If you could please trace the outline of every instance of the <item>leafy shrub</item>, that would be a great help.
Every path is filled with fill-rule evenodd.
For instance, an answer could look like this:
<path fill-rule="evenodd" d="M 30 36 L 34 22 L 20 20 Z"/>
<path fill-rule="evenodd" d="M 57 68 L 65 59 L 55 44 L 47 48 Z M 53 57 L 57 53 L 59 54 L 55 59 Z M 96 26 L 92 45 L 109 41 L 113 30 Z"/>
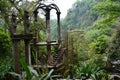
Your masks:
<path fill-rule="evenodd" d="M 13 71 L 13 68 L 12 59 L 8 57 L 5 59 L 0 59 L 0 80 L 9 80 L 7 79 L 12 80 L 11 78 L 12 78 L 9 74 L 10 71 Z"/>
<path fill-rule="evenodd" d="M 107 53 L 106 49 L 108 48 L 108 44 L 107 39 L 108 41 L 107 36 L 103 35 L 100 36 L 96 38 L 98 39 L 94 40 L 91 44 L 90 42 L 90 45 L 89 45 L 91 49 L 92 47 L 93 53 L 102 54 Z"/>
<path fill-rule="evenodd" d="M 9 35 L 2 30 L 0 28 L 0 55 L 1 57 L 5 57 L 9 55 L 10 55 L 11 51 L 11 40 Z"/>
<path fill-rule="evenodd" d="M 29 80 L 52 80 L 51 74 L 52 74 L 54 70 L 52 69 L 48 72 L 50 73 L 46 73 L 46 74 L 38 70 L 38 71 L 29 66 L 27 66 L 27 65 L 24 58 L 23 57 L 20 61 L 23 69 L 24 69 L 25 73 L 24 75 L 18 74 L 14 72 L 9 72 L 10 74 L 18 78 L 18 80 L 26 80 L 26 78 Z"/>
<path fill-rule="evenodd" d="M 111 61 L 115 61 L 120 60 L 120 30 L 119 28 L 114 36 L 113 34 L 113 39 L 110 45 L 109 46 L 109 58 Z"/>
<path fill-rule="evenodd" d="M 99 67 L 98 66 L 89 64 L 83 63 L 81 67 L 78 67 L 78 68 L 76 72 L 76 77 L 79 79 L 95 79 L 97 75 L 98 77 L 102 71 L 103 70 Z"/>

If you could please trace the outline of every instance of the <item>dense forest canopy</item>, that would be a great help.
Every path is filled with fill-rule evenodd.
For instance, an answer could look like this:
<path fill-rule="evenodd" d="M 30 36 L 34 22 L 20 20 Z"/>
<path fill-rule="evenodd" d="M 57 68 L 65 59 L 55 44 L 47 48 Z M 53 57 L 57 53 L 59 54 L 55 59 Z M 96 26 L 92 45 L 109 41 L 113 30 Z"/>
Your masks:
<path fill-rule="evenodd" d="M 62 28 L 66 28 L 68 30 L 79 29 L 83 29 L 89 26 L 91 26 L 94 21 L 97 20 L 98 16 L 97 12 L 94 10 L 93 9 L 93 4 L 94 6 L 96 2 L 92 0 L 90 0 L 86 1 L 88 0 L 78 1 L 80 0 L 77 1 L 74 3 L 72 8 L 68 10 L 67 15 L 63 21 Z"/>
<path fill-rule="evenodd" d="M 85 35 L 90 44 L 91 47 L 95 49 L 96 52 L 94 53 L 101 53 L 99 54 L 106 53 L 106 49 L 108 48 L 108 42 L 111 41 L 107 39 L 110 38 L 113 34 L 111 33 L 115 32 L 118 27 L 119 23 L 118 20 L 119 22 L 119 9 L 118 9 L 120 5 L 118 4 L 120 4 L 118 0 L 114 1 L 110 0 L 96 1 L 98 0 L 87 0 L 79 1 L 80 0 L 76 1 L 71 9 L 69 9 L 67 15 L 63 21 L 62 22 L 62 29 L 64 33 L 64 30 L 71 30 L 78 29 L 82 29 L 86 31 L 86 35 Z M 102 41 L 104 42 L 101 42 Z"/>

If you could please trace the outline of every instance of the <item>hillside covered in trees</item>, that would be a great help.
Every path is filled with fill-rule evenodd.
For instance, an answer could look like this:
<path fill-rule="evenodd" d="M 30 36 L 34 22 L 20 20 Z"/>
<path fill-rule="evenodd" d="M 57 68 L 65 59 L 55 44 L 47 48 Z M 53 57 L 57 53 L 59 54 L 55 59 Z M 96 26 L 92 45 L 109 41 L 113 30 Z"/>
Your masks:
<path fill-rule="evenodd" d="M 63 30 L 64 28 L 68 30 L 78 29 L 82 29 L 87 28 L 87 27 L 92 25 L 94 21 L 98 19 L 98 16 L 97 11 L 94 10 L 93 7 L 97 2 L 93 0 L 90 0 L 86 1 L 88 0 L 78 1 L 80 0 L 76 1 L 73 5 L 72 8 L 68 10 L 67 15 L 63 21 L 62 26 Z"/>
<path fill-rule="evenodd" d="M 118 22 L 119 20 L 116 21 L 118 13 L 117 14 L 118 9 L 112 11 L 112 10 L 115 6 L 116 8 L 119 7 L 119 4 L 114 4 L 120 1 L 105 1 L 105 3 L 101 1 L 93 0 L 88 0 L 78 1 L 80 0 L 76 1 L 76 3 L 74 3 L 72 8 L 68 10 L 67 16 L 66 16 L 64 20 L 62 20 L 62 25 L 61 23 L 63 34 L 65 30 L 84 30 L 85 32 L 85 36 L 90 44 L 92 48 L 94 48 L 96 52 L 94 53 L 98 53 L 101 54 L 106 53 L 106 51 L 105 49 L 109 48 L 108 47 L 108 45 L 111 37 L 115 35 L 116 31 L 117 30 L 119 26 L 119 22 Z M 110 16 L 107 15 L 110 14 Z M 103 6 L 101 5 L 104 4 Z M 99 41 L 104 41 L 102 42 Z"/>

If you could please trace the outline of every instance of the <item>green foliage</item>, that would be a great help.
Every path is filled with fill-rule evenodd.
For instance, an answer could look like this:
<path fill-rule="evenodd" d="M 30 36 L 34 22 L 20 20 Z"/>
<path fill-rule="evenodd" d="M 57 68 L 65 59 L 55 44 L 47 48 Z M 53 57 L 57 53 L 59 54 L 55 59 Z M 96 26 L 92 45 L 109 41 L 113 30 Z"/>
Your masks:
<path fill-rule="evenodd" d="M 82 29 L 86 29 L 85 34 L 74 31 L 71 33 L 69 33 L 68 48 L 68 52 L 66 55 L 66 61 L 65 65 L 59 68 L 60 71 L 63 76 L 68 77 L 67 79 L 69 80 L 70 77 L 74 77 L 81 79 L 85 79 L 91 78 L 94 80 L 108 80 L 108 76 L 101 68 L 102 66 L 102 69 L 105 65 L 103 59 L 103 58 L 107 56 L 107 49 L 109 48 L 109 58 L 112 60 L 116 60 L 120 59 L 119 50 L 119 45 L 120 47 L 119 40 L 119 29 L 116 36 L 113 35 L 114 36 L 113 41 L 109 44 L 110 39 L 112 35 L 116 28 L 116 26 L 119 26 L 119 21 L 120 11 L 120 1 L 118 0 L 81 0 L 77 0 L 76 2 L 71 9 L 69 9 L 66 17 L 62 22 L 62 32 L 66 30 Z M 32 12 L 35 8 L 35 6 L 42 0 L 30 2 L 28 0 L 24 1 L 19 1 L 25 3 L 25 4 L 18 5 L 17 0 L 15 0 L 15 3 L 12 3 L 7 0 L 0 0 L 0 14 L 2 17 L 0 20 L 0 25 L 5 26 L 7 25 L 4 24 L 8 24 L 7 26 L 11 26 L 9 24 L 10 24 L 8 16 L 11 12 L 11 7 L 13 6 L 17 9 L 19 13 L 17 13 L 18 17 L 21 21 L 18 21 L 18 33 L 23 33 L 22 28 L 20 28 L 24 25 L 21 25 L 23 18 L 23 14 L 24 10 L 28 10 L 30 12 L 30 16 L 33 15 Z M 21 60 L 21 64 L 23 68 L 25 71 L 26 76 L 23 76 L 15 73 L 10 73 L 12 74 L 19 77 L 20 80 L 25 80 L 26 77 L 30 80 L 43 80 L 52 79 L 51 76 L 53 70 L 46 74 L 42 72 L 38 72 L 32 68 L 27 66 L 27 65 L 24 60 Z M 0 56 L 5 56 L 9 54 L 10 54 L 11 50 L 11 41 L 8 35 L 9 34 L 4 33 L 4 31 L 0 30 Z M 37 27 L 39 37 L 39 41 L 41 41 L 45 40 L 45 28 L 44 21 L 40 18 L 39 21 L 40 23 L 35 26 L 33 23 L 32 18 L 31 19 L 32 24 L 30 27 L 30 31 L 33 35 L 36 32 L 32 31 Z M 0 70 L 2 70 L 0 74 L 2 80 L 5 76 L 11 69 L 8 69 L 9 64 L 5 63 L 0 65 Z M 55 21 L 53 20 L 51 24 L 52 26 L 51 31 L 54 36 L 52 36 L 52 39 L 56 39 L 56 33 L 57 27 Z M 44 58 L 47 54 L 42 55 L 44 54 L 42 53 L 46 53 L 44 46 L 43 48 L 39 48 L 39 52 L 43 54 L 39 54 L 43 57 L 41 59 L 46 59 L 46 57 Z M 79 65 L 83 62 L 85 62 L 88 64 L 82 64 L 83 65 L 79 67 L 75 67 Z M 99 12 L 100 16 L 98 18 L 98 14 Z M 77 70 L 76 74 L 74 74 L 76 70 Z M 108 46 L 110 45 L 110 49 Z M 34 53 L 34 49 L 32 52 Z M 97 11 L 93 10 L 96 9 Z M 97 4 L 97 5 L 94 4 L 98 3 Z M 99 20 L 96 19 L 100 18 L 99 19 Z M 33 5 L 32 7 L 30 6 Z M 95 23 L 93 22 L 96 21 Z M 94 65 L 91 64 L 96 64 Z"/>
<path fill-rule="evenodd" d="M 10 4 L 8 0 L 0 0 L 0 13 L 6 12 L 10 7 Z"/>
<path fill-rule="evenodd" d="M 10 0 L 0 0 L 0 17 L 3 23 L 2 23 L 4 26 L 4 30 L 8 30 L 9 28 L 7 27 L 11 25 L 10 24 L 9 21 L 10 23 L 9 18 L 10 13 L 9 15 L 11 9 L 11 5 L 9 1 Z"/>
<path fill-rule="evenodd" d="M 98 12 L 100 15 L 102 19 L 100 19 L 101 22 L 105 24 L 112 24 L 113 23 L 119 18 L 120 14 L 120 8 L 119 10 L 120 6 L 120 1 L 118 0 L 104 0 L 100 2 L 96 5 L 94 7 Z"/>
<path fill-rule="evenodd" d="M 99 36 L 95 42 L 96 46 L 95 48 L 95 52 L 98 52 L 96 53 L 101 54 L 106 53 L 106 49 L 108 46 L 107 42 L 108 38 L 107 40 L 106 36 L 102 35 L 103 36 Z"/>
<path fill-rule="evenodd" d="M 76 1 L 72 7 L 73 8 L 69 9 L 67 15 L 63 21 L 62 26 L 62 30 L 69 30 L 80 29 L 84 29 L 89 26 L 91 26 L 94 21 L 98 18 L 98 16 L 95 10 L 92 9 L 94 8 L 92 8 L 95 3 L 94 0 L 88 0 L 90 1 L 86 0 L 81 0 L 83 1 Z"/>
<path fill-rule="evenodd" d="M 23 27 L 20 27 L 25 25 L 22 25 L 24 17 L 23 18 L 24 14 L 24 11 L 28 11 L 29 13 L 29 15 L 32 23 L 33 19 L 34 18 L 30 16 L 33 16 L 33 12 L 38 4 L 39 4 L 40 1 L 43 1 L 41 0 L 30 1 L 28 0 L 0 0 L 0 17 L 3 21 L 5 24 L 4 23 L 4 28 L 7 32 L 9 30 L 10 32 L 11 24 L 11 17 L 10 16 L 13 12 L 16 16 L 17 14 L 17 27 L 19 30 L 18 31 L 23 29 Z"/>
<path fill-rule="evenodd" d="M 97 39 L 90 44 L 90 49 L 91 47 L 94 51 L 94 53 L 101 54 L 106 53 L 106 50 L 108 46 L 107 40 L 108 40 L 106 36 L 104 35 L 100 35 L 102 36 L 97 37 Z"/>
<path fill-rule="evenodd" d="M 29 80 L 52 80 L 51 74 L 52 74 L 54 70 L 52 69 L 48 72 L 50 73 L 46 73 L 46 74 L 42 72 L 36 70 L 29 66 L 27 66 L 27 65 L 24 58 L 23 57 L 20 61 L 23 68 L 25 72 L 25 74 L 23 75 L 12 72 L 9 72 L 9 74 L 14 75 L 12 76 L 18 77 L 19 80 L 26 80 L 27 77 Z"/>
<path fill-rule="evenodd" d="M 81 62 L 85 60 L 87 62 L 93 64 L 93 63 L 103 68 L 105 65 L 105 61 L 102 60 L 104 59 L 102 58 L 107 57 L 108 53 L 107 51 L 111 38 L 112 35 L 115 31 L 119 25 L 119 21 L 116 20 L 119 20 L 120 5 L 120 1 L 118 0 L 94 0 L 96 1 L 90 0 L 84 0 L 80 1 L 78 0 L 68 12 L 66 17 L 62 22 L 62 32 L 65 30 L 83 29 L 87 30 L 86 31 L 85 37 L 88 41 L 89 51 L 85 53 L 87 45 L 86 47 L 84 44 L 78 44 L 80 43 L 84 43 L 85 40 L 77 35 L 73 31 L 74 36 L 73 34 L 71 38 L 68 39 L 72 39 L 67 41 L 70 43 L 70 44 L 68 48 L 69 53 L 68 51 L 69 56 L 67 56 L 68 60 L 68 63 L 74 63 L 74 59 L 76 64 L 81 61 Z M 100 76 L 103 76 L 96 79 L 97 80 L 108 80 L 106 76 L 106 74 Z M 68 64 L 71 65 L 67 68 L 66 72 L 70 72 L 71 67 L 75 70 L 74 66 L 76 66 L 72 64 Z M 71 59 L 70 55 L 71 56 L 73 56 L 76 58 Z M 78 41 L 82 39 L 84 40 L 80 42 Z M 113 52 L 115 53 L 116 50 L 115 48 Z M 100 15 L 98 18 L 98 14 Z M 114 48 L 110 49 L 113 50 L 113 49 Z M 77 41 L 76 39 L 77 36 Z M 114 45 L 115 46 L 117 43 Z M 75 54 L 70 54 L 73 53 Z M 94 9 L 93 7 L 94 5 Z M 117 38 L 116 40 L 118 40 Z M 115 56 L 117 56 L 116 54 Z M 89 58 L 90 56 L 90 60 Z M 98 11 L 95 11 L 96 10 Z M 86 28 L 87 27 L 89 28 Z"/>
<path fill-rule="evenodd" d="M 101 2 L 100 2 L 95 6 L 94 7 L 99 11 L 101 15 L 108 15 L 109 14 L 111 16 L 120 16 L 119 12 L 120 14 L 120 8 L 119 10 L 120 6 L 120 1 L 118 0 L 105 0 Z"/>
<path fill-rule="evenodd" d="M 62 70 L 60 71 L 64 77 L 67 77 L 69 74 L 71 78 L 73 78 L 75 74 L 74 74 L 76 70 L 75 64 L 76 65 L 82 65 L 80 64 L 84 61 L 85 62 L 90 59 L 88 52 L 88 47 L 86 38 L 83 36 L 85 35 L 83 30 L 73 30 L 66 32 L 67 36 L 66 35 L 67 39 L 67 42 L 65 42 L 65 45 L 67 45 L 66 48 L 68 48 L 68 51 L 66 51 L 67 53 L 65 55 L 65 64 L 58 70 Z"/>
<path fill-rule="evenodd" d="M 112 32 L 111 33 L 115 32 L 113 30 L 118 29 L 116 26 L 119 26 L 119 21 L 118 23 L 120 14 L 120 8 L 119 10 L 120 6 L 120 1 L 118 0 L 104 0 L 100 2 L 95 6 L 94 7 L 99 13 L 101 17 L 101 19 L 97 21 L 99 22 L 97 24 L 101 25 L 99 26 L 107 26 L 111 28 L 112 29 Z M 108 51 L 110 59 L 113 60 L 118 60 L 119 55 L 118 51 L 119 53 L 119 30 L 117 30 L 116 36 L 112 35 L 114 38 L 111 44 L 110 43 L 108 49 L 109 47 L 109 53 Z M 113 26 L 114 24 L 114 28 L 110 26 Z M 111 40 L 110 38 L 109 41 Z M 102 25 L 101 24 L 102 22 Z"/>
<path fill-rule="evenodd" d="M 77 78 L 86 79 L 94 78 L 97 73 L 99 73 L 99 72 L 101 69 L 99 67 L 91 65 L 92 64 L 84 64 L 86 63 L 82 64 L 82 66 L 77 69 L 77 74 L 79 74 L 79 77 Z"/>
<path fill-rule="evenodd" d="M 9 80 L 7 79 L 12 80 L 10 79 L 14 77 L 10 77 L 12 76 L 8 74 L 10 73 L 8 72 L 13 71 L 13 66 L 12 59 L 8 57 L 6 58 L 1 58 L 0 61 L 0 80 Z"/>
<path fill-rule="evenodd" d="M 88 48 L 87 41 L 85 37 L 84 38 L 84 34 L 85 36 L 84 31 L 80 30 L 71 30 L 73 31 L 68 31 L 68 48 L 70 52 L 69 54 L 70 54 L 74 55 L 75 59 L 73 58 L 75 61 L 76 63 L 78 61 L 79 64 L 81 60 L 81 62 L 84 61 L 85 61 L 89 59 Z M 73 48 L 73 53 L 72 51 Z"/>
<path fill-rule="evenodd" d="M 24 59 L 21 59 L 20 61 L 23 68 L 26 72 L 26 74 L 29 80 L 31 80 L 32 76 L 28 67 Z"/>
<path fill-rule="evenodd" d="M 100 26 L 93 26 L 87 29 L 86 32 L 85 37 L 87 38 L 89 43 L 93 42 L 100 36 L 105 36 L 106 38 L 112 36 L 112 33 L 114 29 L 111 28 L 107 26 L 102 26 L 98 25 Z"/>
<path fill-rule="evenodd" d="M 83 63 L 82 66 L 77 68 L 76 75 L 77 78 L 82 80 L 85 79 L 99 80 L 109 80 L 107 79 L 108 77 L 108 75 L 104 75 L 103 73 L 103 69 L 102 69 L 99 67 L 93 64 L 94 65 L 92 65 L 88 63 L 89 64 Z M 105 79 L 103 79 L 103 78 L 104 78 Z"/>
<path fill-rule="evenodd" d="M 109 46 L 109 58 L 111 61 L 115 61 L 120 60 L 120 53 L 119 55 L 120 47 L 120 30 L 118 29 L 115 35 L 115 37 L 114 35 L 110 45 Z"/>
<path fill-rule="evenodd" d="M 5 33 L 4 31 L 0 29 L 0 55 L 1 57 L 5 57 L 11 54 L 11 40 L 9 34 Z"/>
<path fill-rule="evenodd" d="M 86 32 L 86 38 L 88 38 L 89 42 L 89 46 L 90 50 L 89 48 L 90 52 L 89 50 L 91 56 L 94 56 L 93 61 L 99 65 L 101 64 L 101 66 L 103 62 L 102 60 L 104 56 L 107 56 L 107 54 L 104 54 L 102 53 L 108 53 L 107 51 L 109 47 L 108 48 L 109 44 L 109 43 L 111 39 L 112 33 L 114 33 L 117 25 L 116 24 L 116 20 L 117 20 L 119 15 L 117 14 L 120 13 L 115 10 L 119 7 L 119 5 L 118 7 L 119 2 L 116 4 L 115 5 L 116 1 L 104 0 L 102 0 L 98 2 L 97 5 L 94 6 L 95 10 L 96 8 L 97 10 L 100 15 L 99 20 L 98 20 L 90 27 L 86 30 L 87 34 Z M 103 54 L 103 55 L 98 55 L 95 53 L 102 54 Z M 113 12 L 113 7 L 114 8 L 117 8 L 115 9 L 114 10 Z M 101 56 L 101 58 L 99 57 Z M 103 65 L 104 67 L 104 64 Z"/>
<path fill-rule="evenodd" d="M 57 33 L 58 35 L 57 30 L 57 21 L 55 20 L 51 20 L 51 25 L 50 23 L 51 29 L 51 34 L 52 40 L 56 40 L 57 38 Z"/>

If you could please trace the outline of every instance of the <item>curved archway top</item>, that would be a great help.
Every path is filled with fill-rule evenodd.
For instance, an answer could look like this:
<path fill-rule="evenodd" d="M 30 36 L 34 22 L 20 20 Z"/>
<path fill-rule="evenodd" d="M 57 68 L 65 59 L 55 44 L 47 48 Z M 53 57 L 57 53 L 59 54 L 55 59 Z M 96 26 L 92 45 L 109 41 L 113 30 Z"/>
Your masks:
<path fill-rule="evenodd" d="M 42 9 L 44 12 L 48 12 L 46 11 L 49 10 L 55 9 L 57 12 L 57 14 L 60 14 L 61 13 L 60 10 L 56 4 L 51 4 L 47 5 L 40 3 L 35 10 L 36 11 L 38 11 L 38 9 Z"/>

